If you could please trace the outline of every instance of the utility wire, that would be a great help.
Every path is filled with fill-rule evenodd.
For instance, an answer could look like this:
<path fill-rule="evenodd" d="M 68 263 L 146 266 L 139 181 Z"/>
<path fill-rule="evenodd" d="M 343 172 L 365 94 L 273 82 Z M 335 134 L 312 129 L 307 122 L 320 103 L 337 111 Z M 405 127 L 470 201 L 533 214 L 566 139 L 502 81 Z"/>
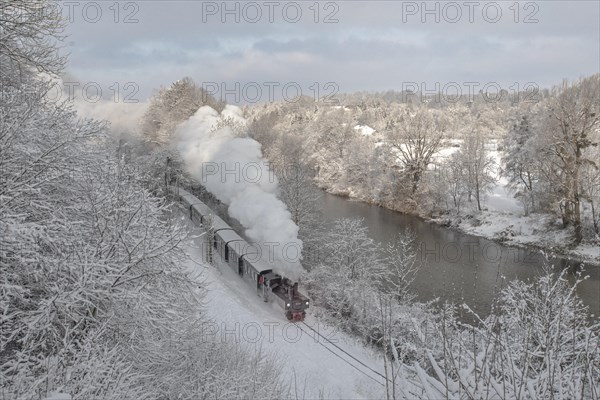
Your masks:
<path fill-rule="evenodd" d="M 339 346 L 332 342 L 327 338 L 322 335 L 312 327 L 304 322 L 303 320 L 302 323 L 313 331 L 319 336 L 337 348 L 362 365 L 381 377 L 385 380 L 389 380 L 387 378 L 379 372 L 373 369 L 349 353 Z"/>
<path fill-rule="evenodd" d="M 319 341 L 316 341 L 327 350 L 340 359 L 361 373 L 375 382 L 382 386 L 386 385 L 382 383 L 375 378 L 369 375 L 347 360 L 343 358 L 332 350 Z M 308 333 L 298 325 L 297 325 L 299 329 L 303 332 L 308 335 Z M 308 326 L 309 328 L 311 327 L 306 324 L 304 325 Z"/>

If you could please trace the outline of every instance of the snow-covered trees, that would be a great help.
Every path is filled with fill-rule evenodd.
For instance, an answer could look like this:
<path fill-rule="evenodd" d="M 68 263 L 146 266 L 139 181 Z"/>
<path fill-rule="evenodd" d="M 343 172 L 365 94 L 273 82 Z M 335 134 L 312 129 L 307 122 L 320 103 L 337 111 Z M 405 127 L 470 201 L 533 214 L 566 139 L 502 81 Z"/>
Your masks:
<path fill-rule="evenodd" d="M 202 284 L 188 268 L 187 257 L 181 244 L 186 237 L 187 228 L 155 187 L 163 184 L 163 174 L 146 167 L 109 134 L 105 123 L 77 117 L 69 103 L 58 103 L 47 94 L 53 83 L 40 79 L 39 72 L 60 73 L 61 59 L 56 57 L 51 35 L 61 21 L 44 20 L 59 15 L 38 10 L 47 2 L 2 2 L 0 6 L 0 65 L 0 315 L 0 375 L 2 379 L 1 397 L 8 399 L 43 399 L 58 391 L 75 400 L 108 399 L 148 399 L 247 398 L 251 397 L 280 398 L 286 395 L 286 388 L 280 383 L 278 366 L 263 353 L 216 340 L 205 340 L 199 327 L 203 321 Z"/>
<path fill-rule="evenodd" d="M 176 126 L 190 118 L 201 106 L 208 105 L 220 111 L 225 106 L 188 77 L 186 77 L 173 83 L 167 88 L 161 88 L 152 98 L 140 122 L 140 137 L 127 137 L 128 144 L 131 148 L 130 160 L 135 160 L 142 174 L 145 185 L 155 191 L 163 188 L 171 182 L 178 180 L 183 184 L 189 181 L 189 176 L 184 173 L 183 162 L 177 151 L 169 146 L 171 136 L 174 134 Z M 223 124 L 235 125 L 233 121 L 222 120 Z"/>
<path fill-rule="evenodd" d="M 323 241 L 324 249 L 319 263 L 311 272 L 308 277 L 307 283 L 311 297 L 319 304 L 344 321 L 351 323 L 356 318 L 360 318 L 360 314 L 368 312 L 363 306 L 367 302 L 366 297 L 380 282 L 385 271 L 380 250 L 373 240 L 368 237 L 368 230 L 359 219 L 342 219 L 335 222 L 332 230 Z"/>
<path fill-rule="evenodd" d="M 463 131 L 463 141 L 457 156 L 465 171 L 467 198 L 470 203 L 474 197 L 476 201 L 478 211 L 482 211 L 482 198 L 485 193 L 490 190 L 491 186 L 495 179 L 495 162 L 489 155 L 488 145 L 490 136 L 490 129 L 488 124 L 482 119 L 480 115 L 476 115 L 470 120 Z"/>
<path fill-rule="evenodd" d="M 446 188 L 446 195 L 449 195 L 452 201 L 452 207 L 448 207 L 449 209 L 453 208 L 459 214 L 468 192 L 468 171 L 463 164 L 462 158 L 460 152 L 455 152 L 444 161 L 441 167 L 440 177 L 439 181 L 442 188 Z"/>
<path fill-rule="evenodd" d="M 119 256 L 113 253 L 107 260 L 95 245 L 94 230 L 104 228 L 93 208 L 86 207 L 85 195 L 91 194 L 80 186 L 87 181 L 101 181 L 108 170 L 93 168 L 105 161 L 93 150 L 101 125 L 90 121 L 77 121 L 67 105 L 48 102 L 44 96 L 46 85 L 30 77 L 19 89 L 35 94 L 27 97 L 18 96 L 1 103 L 2 125 L 2 180 L 0 190 L 0 268 L 2 272 L 1 303 L 3 318 L 1 357 L 4 392 L 8 398 L 37 398 L 45 393 L 69 384 L 72 389 L 94 387 L 102 376 L 111 376 L 124 362 L 116 349 L 97 345 L 102 342 L 101 327 L 110 319 L 104 319 L 110 300 L 105 297 L 115 279 L 108 274 L 113 266 L 115 272 L 118 264 L 111 264 Z M 98 395 L 125 394 L 118 388 L 107 387 L 98 391 Z"/>
<path fill-rule="evenodd" d="M 316 215 L 317 201 L 321 195 L 311 181 L 312 175 L 312 171 L 300 164 L 290 164 L 285 166 L 282 176 L 279 180 L 280 188 L 280 193 L 279 197 L 286 205 L 292 216 L 292 221 L 299 226 L 301 231 L 314 228 L 316 222 Z"/>
<path fill-rule="evenodd" d="M 553 96 L 549 98 L 544 111 L 546 115 L 543 122 L 544 134 L 539 136 L 543 144 L 544 159 L 542 163 L 542 170 L 544 175 L 555 194 L 555 200 L 558 204 L 564 225 L 572 225 L 574 229 L 574 237 L 575 243 L 579 243 L 583 238 L 583 227 L 581 221 L 582 194 L 581 181 L 582 169 L 586 166 L 597 166 L 597 160 L 589 158 L 588 148 L 599 145 L 598 132 L 600 125 L 600 74 L 593 76 L 572 84 L 566 83 L 554 89 Z"/>
<path fill-rule="evenodd" d="M 442 113 L 419 106 L 416 110 L 406 107 L 397 111 L 392 117 L 386 133 L 386 138 L 400 159 L 403 169 L 403 175 L 402 180 L 407 182 L 399 185 L 407 185 L 406 195 L 414 197 L 418 189 L 423 176 L 427 169 L 433 155 L 440 150 L 447 127 L 447 123 Z"/>
<path fill-rule="evenodd" d="M 393 297 L 395 302 L 410 300 L 410 285 L 418 267 L 415 262 L 413 237 L 409 231 L 399 236 L 385 249 L 368 236 L 368 230 L 359 219 L 341 219 L 336 221 L 332 229 L 321 238 L 323 250 L 321 257 L 306 278 L 305 282 L 312 298 L 332 316 L 338 319 L 347 329 L 360 332 L 364 337 L 375 341 L 379 340 L 377 333 L 378 327 L 376 309 L 379 302 L 379 295 L 384 293 Z"/>
<path fill-rule="evenodd" d="M 306 156 L 306 147 L 305 138 L 293 131 L 281 134 L 269 140 L 267 145 L 263 146 L 270 165 L 269 166 L 276 175 L 279 183 L 279 197 L 286 205 L 292 216 L 293 221 L 303 233 L 307 230 L 313 229 L 316 222 L 316 201 L 321 195 L 312 182 L 315 172 L 309 168 Z M 250 125 L 250 129 L 253 136 L 274 135 L 270 126 L 260 126 L 256 122 Z"/>
<path fill-rule="evenodd" d="M 187 311 L 199 305 L 193 296 L 197 286 L 182 265 L 183 255 L 178 246 L 184 235 L 180 226 L 167 218 L 166 204 L 143 187 L 136 169 L 115 157 L 114 145 L 103 132 L 103 123 L 77 119 L 68 105 L 49 102 L 44 96 L 46 84 L 31 77 L 20 88 L 36 95 L 18 96 L 0 104 L 2 143 L 0 198 L 0 267 L 2 280 L 0 284 L 2 319 L 0 368 L 3 376 L 3 395 L 9 398 L 41 398 L 57 389 L 67 392 L 75 399 L 144 397 L 156 392 L 157 386 L 146 385 L 149 364 L 136 363 L 140 347 L 158 357 L 156 348 L 167 333 L 175 335 L 190 328 L 181 325 L 183 314 L 191 321 L 198 319 L 198 314 Z M 173 306 L 178 312 L 168 312 Z"/>
<path fill-rule="evenodd" d="M 61 12 L 56 3 L 50 0 L 30 1 L 22 1 L 0 0 L 0 71 L 5 86 L 11 82 L 6 79 L 11 75 L 18 79 L 20 74 L 11 74 L 16 71 L 26 74 L 32 69 L 36 71 L 52 75 L 56 75 L 64 66 L 66 58 L 59 54 L 56 44 L 56 40 L 62 40 L 65 25 L 61 17 Z"/>
<path fill-rule="evenodd" d="M 519 101 L 518 96 L 509 101 L 493 101 L 480 94 L 472 101 L 461 100 L 457 104 L 429 102 L 416 105 L 405 101 L 399 103 L 386 100 L 386 94 L 357 94 L 341 96 L 343 105 L 336 106 L 303 100 L 293 104 L 278 103 L 248 108 L 255 136 L 271 159 L 285 159 L 301 149 L 301 166 L 311 171 L 315 184 L 331 193 L 349 196 L 397 210 L 425 216 L 440 216 L 450 211 L 461 213 L 513 212 L 512 199 L 503 198 L 509 190 L 522 205 L 525 213 L 554 213 L 564 219 L 564 227 L 571 231 L 576 242 L 594 239 L 600 219 L 596 161 L 599 145 L 597 80 L 596 75 L 534 97 L 535 103 Z M 279 146 L 284 136 L 293 137 L 297 146 Z M 375 133 L 365 135 L 355 128 L 357 124 L 375 129 Z M 488 193 L 493 193 L 494 205 L 487 211 Z"/>
<path fill-rule="evenodd" d="M 398 103 L 386 100 L 385 94 L 355 94 L 340 97 L 347 103 L 335 106 L 307 101 L 292 104 L 278 103 L 248 109 L 255 127 L 263 123 L 266 128 L 257 137 L 271 158 L 285 158 L 284 153 L 302 149 L 302 165 L 313 171 L 313 182 L 331 193 L 346 195 L 393 209 L 425 216 L 442 215 L 448 211 L 473 213 L 486 212 L 487 193 L 493 192 L 495 211 L 512 210 L 511 199 L 503 199 L 505 186 L 523 206 L 524 213 L 555 213 L 563 219 L 564 227 L 572 230 L 576 242 L 594 237 L 600 218 L 598 210 L 597 155 L 599 140 L 597 87 L 599 79 L 597 75 L 551 90 L 533 99 L 539 103 L 520 102 L 518 96 L 509 101 L 493 101 L 481 95 L 475 96 L 475 101 L 460 101 L 456 104 L 431 102 L 415 105 L 405 101 Z M 293 135 L 299 144 L 296 149 L 276 144 L 283 135 Z M 357 124 L 374 128 L 376 133 L 365 135 L 354 128 Z"/>
<path fill-rule="evenodd" d="M 598 151 L 600 144 L 600 88 L 600 74 L 572 83 L 565 82 L 560 86 L 554 88 L 546 99 L 540 104 L 523 111 L 507 136 L 504 160 L 509 183 L 519 197 L 523 198 L 526 212 L 530 210 L 555 213 L 562 218 L 564 228 L 570 226 L 573 230 L 574 244 L 583 241 L 586 225 L 596 232 L 597 220 L 596 206 L 597 198 Z M 592 210 L 585 210 L 587 204 Z"/>
<path fill-rule="evenodd" d="M 537 184 L 539 177 L 538 168 L 536 140 L 533 129 L 531 125 L 531 117 L 526 114 L 519 116 L 512 127 L 508 132 L 504 142 L 504 155 L 503 160 L 505 167 L 505 173 L 508 179 L 509 187 L 515 191 L 515 196 L 520 198 L 526 215 L 536 210 L 537 205 L 536 192 L 538 190 Z"/>
<path fill-rule="evenodd" d="M 224 104 L 218 101 L 209 93 L 203 88 L 198 86 L 189 76 L 175 82 L 168 88 L 162 88 L 152 99 L 141 122 L 141 127 L 142 133 L 148 142 L 157 145 L 163 145 L 167 143 L 170 137 L 174 132 L 177 125 L 186 120 L 196 112 L 201 106 L 206 105 L 210 106 L 220 112 L 223 108 Z"/>
<path fill-rule="evenodd" d="M 581 218 L 585 228 L 586 219 L 588 223 L 592 227 L 595 234 L 600 236 L 600 166 L 597 161 L 588 163 L 582 168 L 581 177 L 582 199 L 586 201 L 590 211 L 586 212 L 584 207 L 584 216 Z M 590 148 L 585 152 L 589 154 L 589 160 L 596 160 L 600 159 L 600 145 Z M 596 139 L 600 144 L 600 132 L 596 132 Z"/>

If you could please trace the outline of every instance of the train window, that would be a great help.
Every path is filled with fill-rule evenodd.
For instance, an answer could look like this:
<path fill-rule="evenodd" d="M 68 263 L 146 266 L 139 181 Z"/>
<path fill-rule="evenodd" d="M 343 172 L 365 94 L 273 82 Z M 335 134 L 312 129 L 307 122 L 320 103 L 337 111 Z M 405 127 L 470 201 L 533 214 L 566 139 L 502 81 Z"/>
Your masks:
<path fill-rule="evenodd" d="M 213 239 L 213 246 L 216 250 L 217 246 L 217 240 L 216 235 Z"/>
<path fill-rule="evenodd" d="M 225 257 L 225 262 L 228 262 L 229 260 L 229 249 L 228 245 L 225 245 L 225 252 L 224 259 Z"/>

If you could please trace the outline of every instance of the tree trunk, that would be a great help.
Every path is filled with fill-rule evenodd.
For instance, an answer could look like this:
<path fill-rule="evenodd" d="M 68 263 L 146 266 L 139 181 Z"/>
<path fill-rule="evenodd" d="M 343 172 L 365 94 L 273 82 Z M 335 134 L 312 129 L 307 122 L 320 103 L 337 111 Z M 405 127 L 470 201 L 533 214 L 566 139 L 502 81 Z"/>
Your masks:
<path fill-rule="evenodd" d="M 574 221 L 574 228 L 575 242 L 576 244 L 580 244 L 583 239 L 583 230 L 581 222 L 580 209 L 580 203 L 578 199 L 575 204 Z"/>
<path fill-rule="evenodd" d="M 527 172 L 527 174 L 529 185 L 528 190 L 529 188 L 531 203 L 531 211 L 534 212 L 535 212 L 535 202 L 533 190 L 532 185 L 532 181 L 530 172 Z"/>
<path fill-rule="evenodd" d="M 575 163 L 573 175 L 573 205 L 574 207 L 572 219 L 573 218 L 575 241 L 576 245 L 582 242 L 583 236 L 583 231 L 581 221 L 581 202 L 579 189 L 579 185 L 581 157 L 581 147 L 578 146 L 576 150 L 575 159 Z"/>
<path fill-rule="evenodd" d="M 592 212 L 592 219 L 595 233 L 598 234 L 600 234 L 600 229 L 598 221 L 599 218 L 596 217 L 596 214 L 594 202 L 592 197 L 590 195 L 590 201 Z"/>
<path fill-rule="evenodd" d="M 420 180 L 420 172 L 417 168 L 417 170 L 413 172 L 413 177 L 412 194 L 414 195 L 416 192 L 418 188 L 418 184 Z"/>
<path fill-rule="evenodd" d="M 477 202 L 478 210 L 481 211 L 482 211 L 480 200 L 480 191 L 479 184 L 478 175 L 476 172 L 475 177 L 475 195 Z"/>

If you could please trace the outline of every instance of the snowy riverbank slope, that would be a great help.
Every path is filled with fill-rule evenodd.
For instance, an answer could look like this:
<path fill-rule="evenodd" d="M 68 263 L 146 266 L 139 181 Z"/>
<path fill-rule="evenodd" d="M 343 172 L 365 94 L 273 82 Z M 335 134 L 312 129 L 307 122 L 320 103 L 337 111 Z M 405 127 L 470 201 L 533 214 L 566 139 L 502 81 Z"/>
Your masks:
<path fill-rule="evenodd" d="M 507 245 L 533 247 L 559 255 L 570 257 L 600 265 L 600 246 L 597 239 L 587 239 L 575 247 L 571 246 L 573 233 L 571 229 L 563 229 L 559 218 L 550 214 L 542 213 L 531 213 L 525 216 L 522 206 L 508 187 L 508 182 L 498 169 L 495 177 L 496 181 L 489 192 L 483 197 L 483 211 L 478 211 L 474 204 L 469 204 L 457 215 L 433 219 L 434 222 L 450 226 L 470 234 L 502 242 Z M 494 160 L 497 165 L 501 165 L 502 152 L 497 150 L 497 146 L 494 142 L 490 149 L 489 154 Z M 583 218 L 590 218 L 591 210 L 583 204 Z"/>

